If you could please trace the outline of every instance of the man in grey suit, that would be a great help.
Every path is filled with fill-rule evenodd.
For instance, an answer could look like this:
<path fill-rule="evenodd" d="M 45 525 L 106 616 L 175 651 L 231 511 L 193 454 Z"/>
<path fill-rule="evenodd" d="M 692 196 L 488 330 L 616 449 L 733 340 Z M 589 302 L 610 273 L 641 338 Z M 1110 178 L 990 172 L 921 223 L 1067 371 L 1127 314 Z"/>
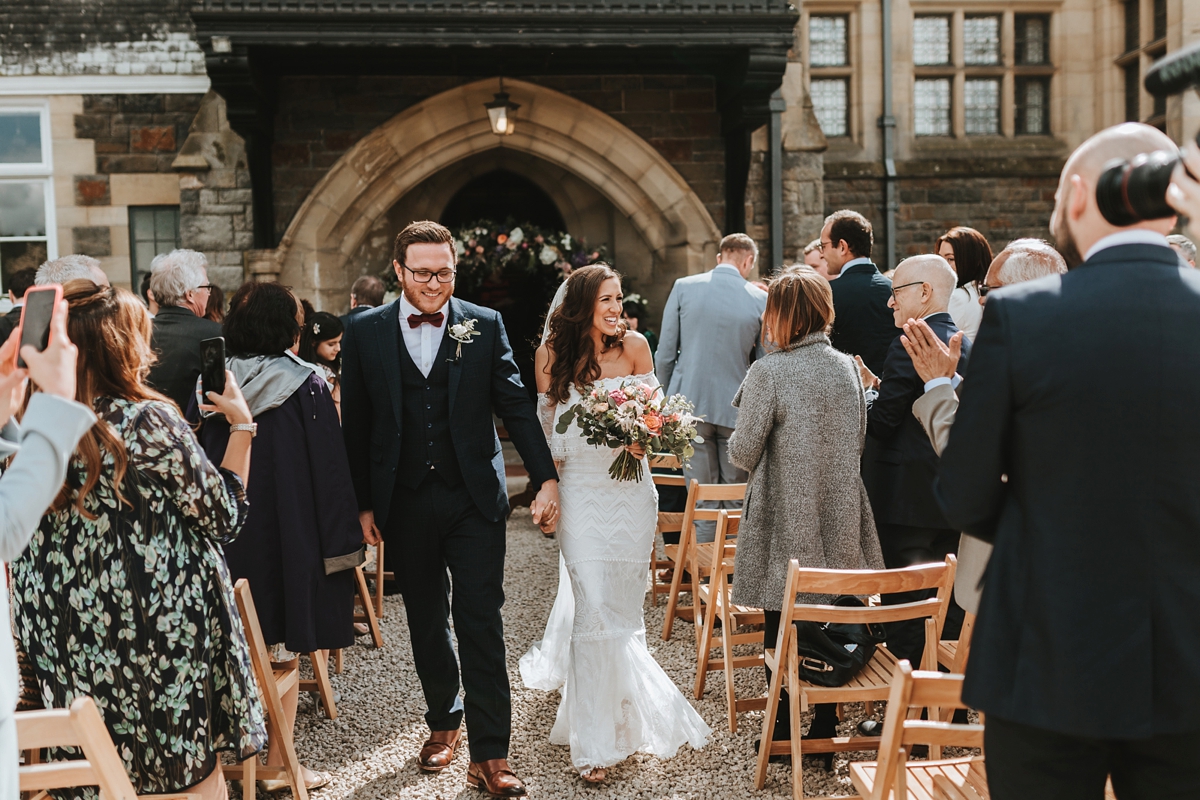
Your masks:
<path fill-rule="evenodd" d="M 677 279 L 667 300 L 655 363 L 657 375 L 668 394 L 684 394 L 703 418 L 697 429 L 703 440 L 684 472 L 685 478 L 705 484 L 745 482 L 747 473 L 733 466 L 728 457 L 728 443 L 736 421 L 736 410 L 731 403 L 746 375 L 759 343 L 767 294 L 746 280 L 755 267 L 758 251 L 755 241 L 743 233 L 728 234 L 720 243 L 719 264 L 709 272 Z M 697 523 L 697 541 L 713 541 L 714 524 Z"/>

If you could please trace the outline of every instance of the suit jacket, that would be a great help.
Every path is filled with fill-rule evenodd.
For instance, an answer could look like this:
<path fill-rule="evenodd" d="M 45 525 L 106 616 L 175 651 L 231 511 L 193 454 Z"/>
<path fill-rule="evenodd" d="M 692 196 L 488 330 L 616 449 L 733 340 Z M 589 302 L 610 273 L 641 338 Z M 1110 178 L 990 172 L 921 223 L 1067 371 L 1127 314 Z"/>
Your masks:
<path fill-rule="evenodd" d="M 495 522 L 505 517 L 509 507 L 501 445 L 492 419 L 493 410 L 500 416 L 536 487 L 558 476 L 533 402 L 522 383 L 499 313 L 452 297 L 444 336 L 458 322 L 474 318 L 479 335 L 461 346 L 461 357 L 450 365 L 448 413 L 454 449 L 464 482 L 481 514 Z M 359 510 L 373 510 L 378 528 L 385 529 L 400 458 L 403 429 L 402 381 L 399 348 L 404 346 L 399 328 L 399 299 L 389 304 L 352 316 L 343 338 L 341 387 L 343 433 Z"/>
<path fill-rule="evenodd" d="M 152 347 L 158 355 L 157 363 L 151 368 L 147 377 L 147 383 L 174 401 L 183 413 L 187 411 L 189 403 L 195 392 L 196 380 L 202 369 L 200 342 L 205 339 L 222 336 L 221 324 L 197 316 L 189 309 L 176 306 L 161 307 L 152 321 Z"/>
<path fill-rule="evenodd" d="M 974 536 L 961 534 L 958 551 L 958 564 L 955 576 L 954 599 L 967 613 L 978 614 L 985 571 L 992 552 L 992 545 Z M 957 395 L 950 385 L 939 385 L 922 395 L 913 405 L 913 413 L 926 432 L 936 452 L 940 455 L 945 449 L 955 418 L 959 403 Z"/>
<path fill-rule="evenodd" d="M 929 528 L 950 528 L 934 496 L 933 483 L 937 472 L 938 456 L 924 430 L 912 413 L 913 405 L 923 394 L 924 386 L 900 340 L 892 340 L 882 371 L 879 395 L 868 410 L 868 438 L 863 457 L 863 475 L 877 523 Z M 947 341 L 957 330 L 949 314 L 944 312 L 928 316 L 926 322 L 942 341 Z M 964 337 L 959 372 L 963 371 L 972 345 Z"/>
<path fill-rule="evenodd" d="M 14 307 L 6 314 L 0 318 L 0 344 L 6 341 L 13 331 L 19 325 L 22 313 L 23 305 L 19 305 Z"/>
<path fill-rule="evenodd" d="M 657 376 L 669 395 L 684 394 L 707 423 L 730 428 L 735 427 L 737 415 L 732 402 L 754 358 L 761 333 L 761 319 L 766 307 L 766 293 L 742 278 L 735 268 L 725 264 L 710 271 L 676 280 L 667 301 L 655 361 Z"/>
<path fill-rule="evenodd" d="M 364 306 L 360 305 L 350 309 L 347 313 L 343 315 L 339 318 L 343 325 L 344 329 L 349 327 L 350 320 L 360 314 L 371 310 L 375 307 L 369 306 Z"/>
<path fill-rule="evenodd" d="M 1104 249 L 1067 274 L 1016 285 L 990 295 L 941 468 L 937 492 L 949 520 L 959 529 L 995 543 L 963 693 L 968 704 L 1004 719 L 1070 735 L 1117 740 L 1194 731 L 1200 724 L 1200 547 L 1200 415 L 1196 411 L 1200 375 L 1190 366 L 1200 362 L 1200 276 L 1166 246 L 1131 244 Z"/>
<path fill-rule="evenodd" d="M 888 349 L 898 338 L 900 330 L 895 327 L 892 311 L 887 306 L 891 293 L 892 281 L 881 274 L 875 264 L 857 264 L 843 271 L 838 278 L 831 282 L 835 312 L 831 341 L 834 347 L 848 354 L 860 356 L 875 375 L 881 374 Z"/>

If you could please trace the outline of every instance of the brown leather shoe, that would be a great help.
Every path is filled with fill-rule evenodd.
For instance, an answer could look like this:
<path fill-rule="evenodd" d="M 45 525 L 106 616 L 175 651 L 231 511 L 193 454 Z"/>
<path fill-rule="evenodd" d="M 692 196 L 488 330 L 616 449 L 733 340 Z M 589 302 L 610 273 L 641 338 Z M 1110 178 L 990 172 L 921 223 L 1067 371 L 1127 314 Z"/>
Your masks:
<path fill-rule="evenodd" d="M 461 735 L 461 728 L 449 731 L 432 731 L 429 738 L 424 744 L 419 754 L 418 765 L 422 771 L 430 773 L 438 773 L 450 765 L 454 757 Z"/>
<path fill-rule="evenodd" d="M 468 767 L 467 779 L 468 784 L 487 792 L 491 797 L 502 798 L 526 796 L 526 787 L 509 767 L 506 759 L 493 759 L 482 762 L 471 762 Z"/>

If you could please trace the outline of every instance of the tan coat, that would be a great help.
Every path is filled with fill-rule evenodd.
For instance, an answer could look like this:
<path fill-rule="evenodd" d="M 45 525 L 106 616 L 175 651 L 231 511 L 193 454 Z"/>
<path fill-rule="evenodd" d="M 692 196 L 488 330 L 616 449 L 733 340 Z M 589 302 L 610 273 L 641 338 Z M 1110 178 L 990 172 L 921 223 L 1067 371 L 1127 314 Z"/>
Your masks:
<path fill-rule="evenodd" d="M 977 614 L 982 591 L 983 575 L 991 555 L 993 545 L 963 533 L 960 537 L 954 595 L 957 604 L 971 614 Z M 926 431 L 934 448 L 940 456 L 946 445 L 958 409 L 958 397 L 950 385 L 943 384 L 932 389 L 916 401 L 913 406 L 913 413 Z"/>
<path fill-rule="evenodd" d="M 770 353 L 752 365 L 733 403 L 738 409 L 736 429 L 729 442 L 730 461 L 750 474 L 738 542 L 732 598 L 735 603 L 771 610 L 781 610 L 789 559 L 798 559 L 802 567 L 845 569 L 884 568 L 870 504 L 860 476 L 860 460 L 866 429 L 866 404 L 854 359 L 833 349 L 825 333 L 810 335 L 789 350 Z M 823 596 L 800 593 L 801 602 L 819 601 Z"/>

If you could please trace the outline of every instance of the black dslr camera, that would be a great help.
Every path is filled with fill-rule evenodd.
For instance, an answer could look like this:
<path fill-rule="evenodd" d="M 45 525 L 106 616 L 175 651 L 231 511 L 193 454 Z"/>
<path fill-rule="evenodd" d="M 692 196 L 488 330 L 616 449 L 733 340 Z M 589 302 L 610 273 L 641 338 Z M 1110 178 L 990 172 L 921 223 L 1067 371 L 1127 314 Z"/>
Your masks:
<path fill-rule="evenodd" d="M 1115 159 L 1106 164 L 1098 181 L 1096 192 L 1097 205 L 1104 218 L 1113 225 L 1123 227 L 1145 220 L 1169 217 L 1177 213 L 1164 199 L 1174 170 L 1180 159 L 1180 150 L 1164 150 L 1139 155 L 1132 161 Z M 1144 82 L 1146 90 L 1156 97 L 1170 96 L 1194 88 L 1200 93 L 1200 42 L 1160 59 L 1147 72 Z M 1195 139 L 1200 146 L 1200 132 Z"/>

